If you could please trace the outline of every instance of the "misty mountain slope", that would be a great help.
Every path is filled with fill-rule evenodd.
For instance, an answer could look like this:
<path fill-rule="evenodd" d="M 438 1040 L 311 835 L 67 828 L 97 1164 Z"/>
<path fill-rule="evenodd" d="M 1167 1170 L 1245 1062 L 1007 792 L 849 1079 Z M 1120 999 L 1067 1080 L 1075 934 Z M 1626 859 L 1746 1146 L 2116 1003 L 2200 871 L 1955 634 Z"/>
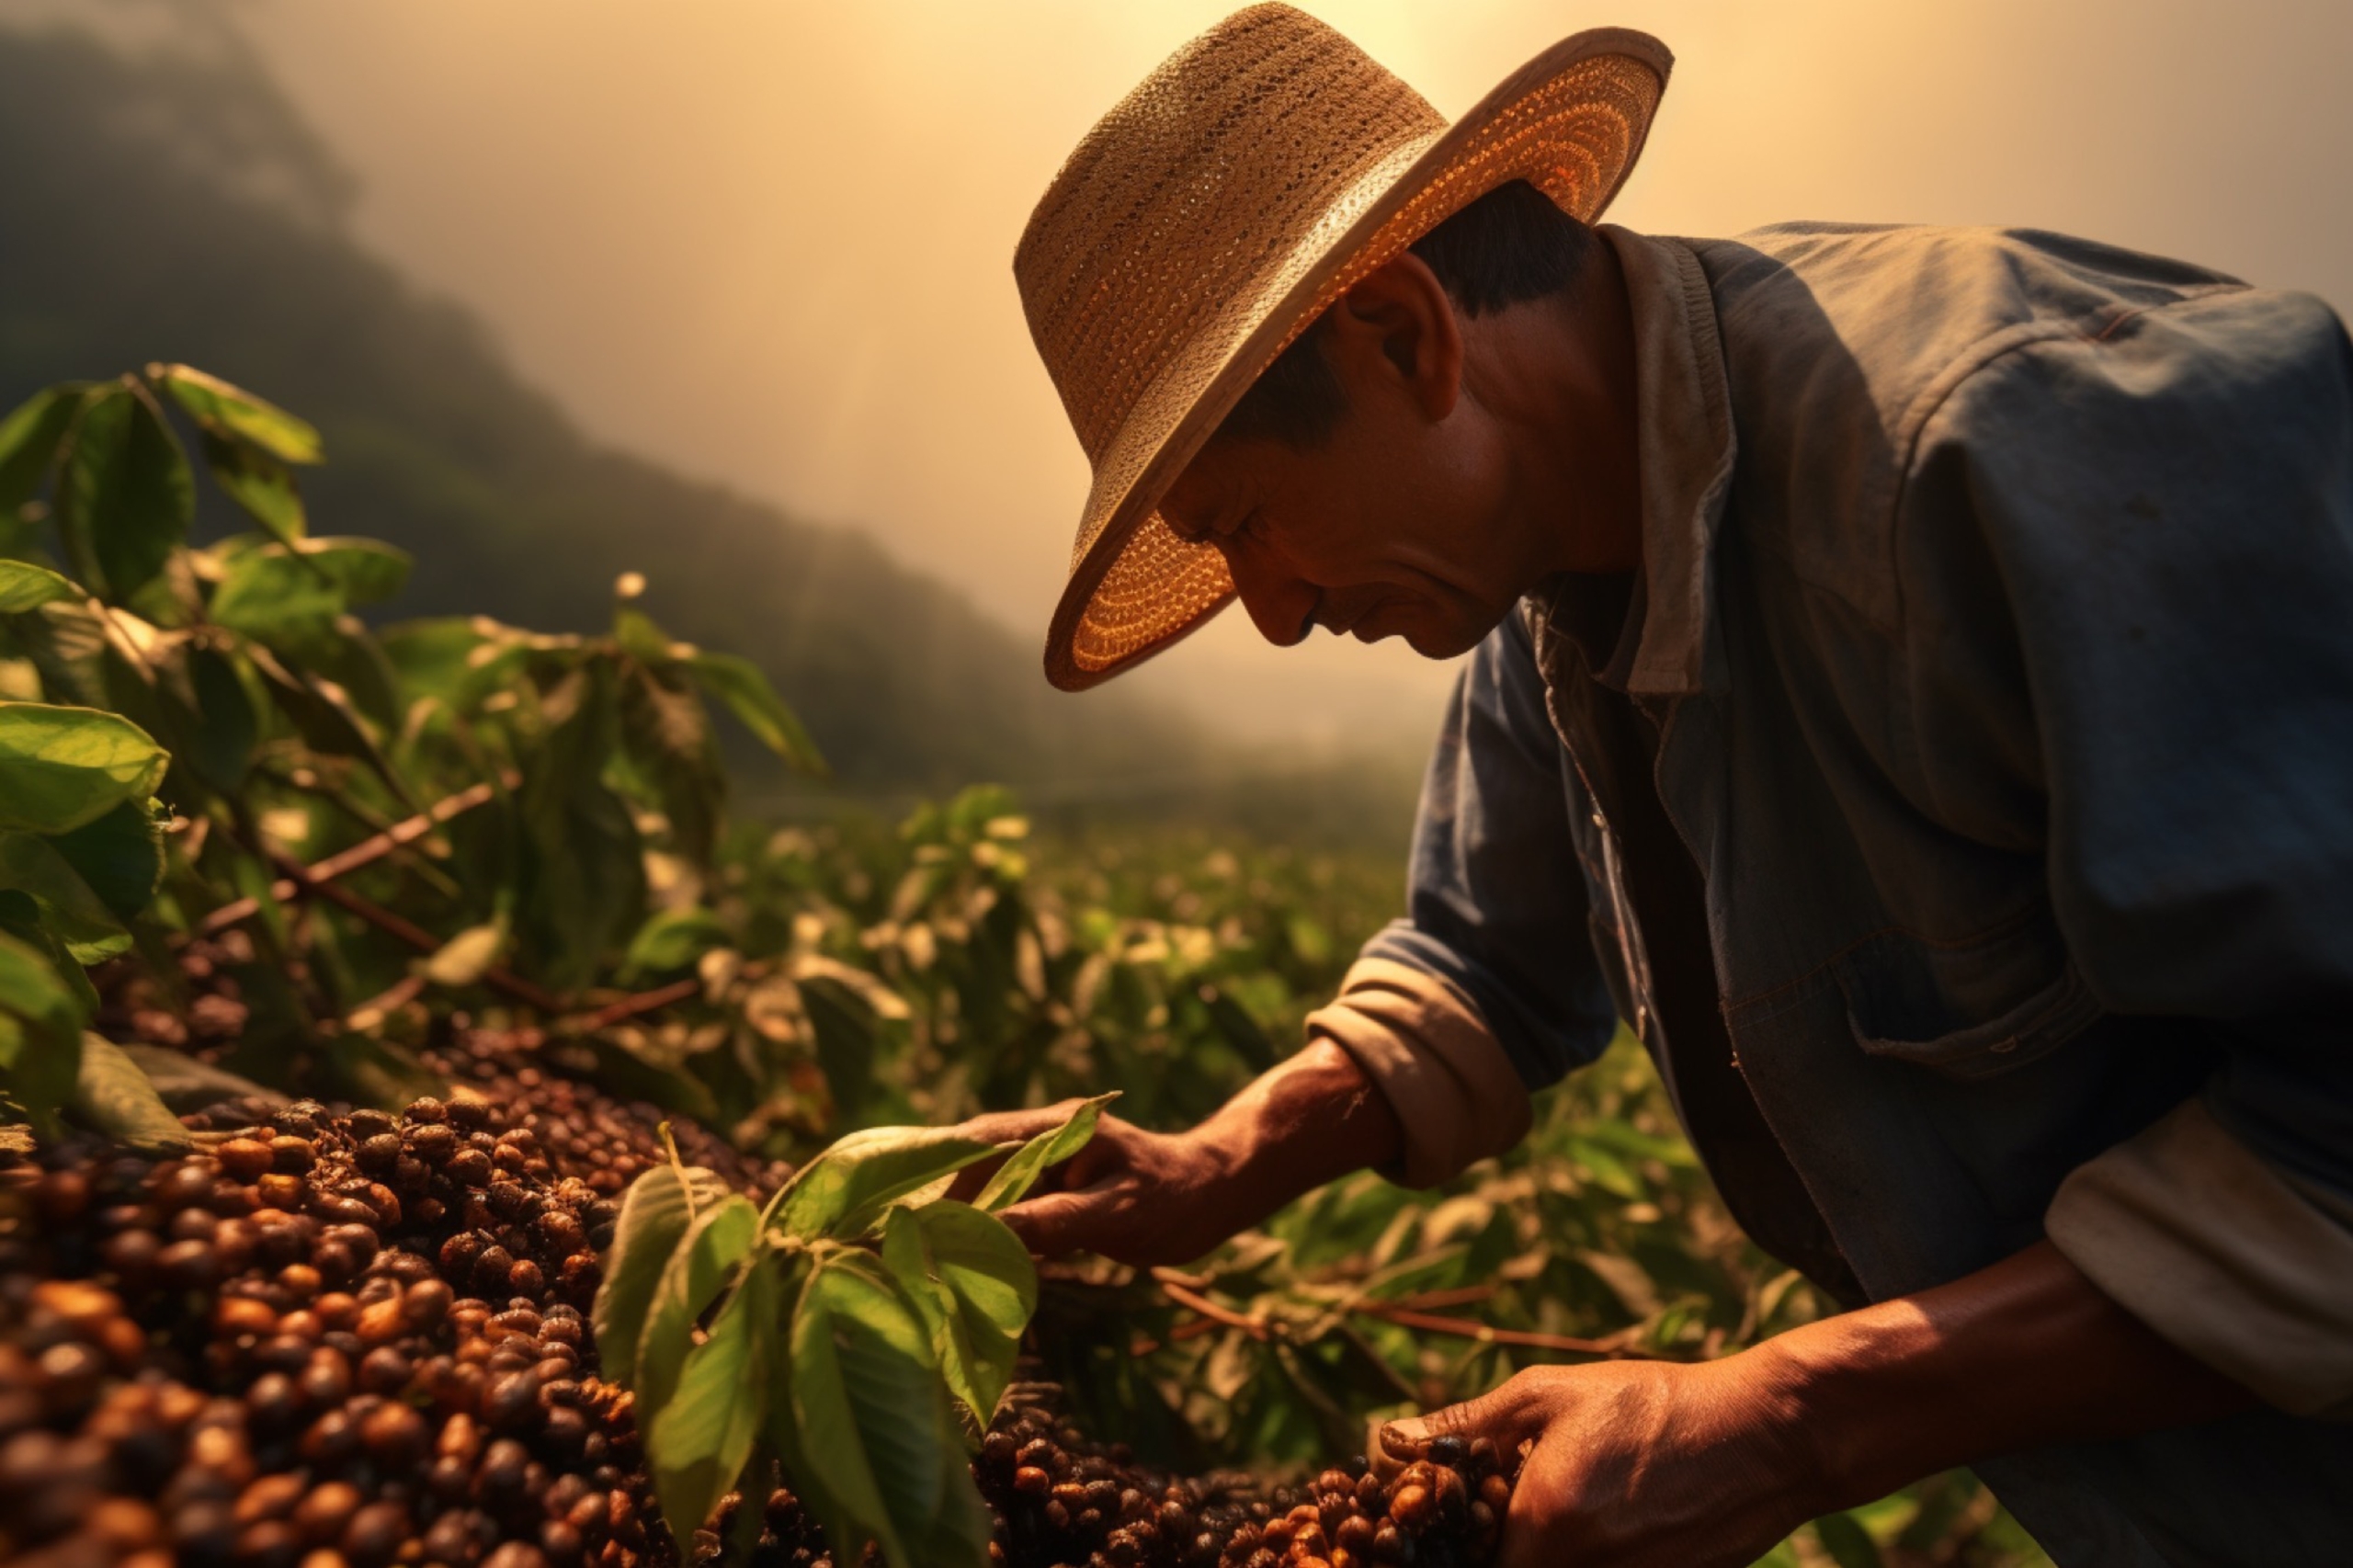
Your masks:
<path fill-rule="evenodd" d="M 105 375 L 151 359 L 185 360 L 251 387 L 319 424 L 330 461 L 305 479 L 316 528 L 386 538 L 415 553 L 418 568 L 395 613 L 483 612 L 541 630 L 582 630 L 605 620 L 615 574 L 635 568 L 652 579 L 647 608 L 678 636 L 751 655 L 769 671 L 847 781 L 870 788 L 938 789 L 977 778 L 1063 781 L 1202 760 L 1203 744 L 1179 722 L 1114 691 L 1074 701 L 1048 690 L 1033 646 L 986 619 L 949 586 L 904 567 L 857 534 L 800 523 L 762 504 L 588 441 L 547 396 L 520 381 L 475 320 L 419 294 L 347 237 L 347 180 L 233 39 L 206 52 L 119 53 L 75 31 L 0 31 L 0 397 L 8 404 L 52 380 Z"/>

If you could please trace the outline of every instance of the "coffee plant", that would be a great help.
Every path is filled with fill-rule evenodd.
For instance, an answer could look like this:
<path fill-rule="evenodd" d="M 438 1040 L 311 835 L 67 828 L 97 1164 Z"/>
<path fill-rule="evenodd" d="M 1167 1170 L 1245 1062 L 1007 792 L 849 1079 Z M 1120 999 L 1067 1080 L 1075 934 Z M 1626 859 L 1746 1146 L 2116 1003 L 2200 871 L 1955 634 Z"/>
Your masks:
<path fill-rule="evenodd" d="M 1148 1127 L 1187 1126 L 1283 1054 L 1397 894 L 1392 866 L 1138 828 L 1043 841 L 1005 791 L 976 787 L 890 825 L 854 815 L 786 825 L 731 822 L 714 709 L 799 770 L 824 767 L 791 711 L 748 663 L 667 638 L 626 575 L 601 632 L 546 635 L 473 618 L 382 623 L 411 563 L 387 544 L 313 531 L 298 474 L 324 455 L 314 430 L 263 399 L 184 366 L 153 365 L 111 381 L 51 387 L 0 420 L 0 1558 L 315 1568 L 665 1568 L 672 1562 L 1230 1568 L 1476 1568 L 1494 1551 L 1517 1457 L 1437 1443 L 1397 1473 L 1363 1463 L 1367 1421 L 1468 1397 L 1537 1360 L 1723 1355 L 1823 1310 L 1807 1285 L 1747 1245 L 1716 1199 L 1632 1040 L 1543 1097 L 1523 1146 L 1432 1193 L 1343 1179 L 1184 1269 L 1029 1260 L 995 1214 L 1086 1138 L 1104 1102 Z M 1965 1473 L 1813 1525 L 1775 1554 L 1779 1564 L 2027 1563 L 2033 1549 Z M 1016 1150 L 939 1131 L 973 1112 L 1082 1100 L 1067 1126 Z M 961 1167 L 1002 1160 L 970 1204 L 942 1195 Z"/>
<path fill-rule="evenodd" d="M 835 1542 L 874 1541 L 892 1564 L 985 1562 L 989 1526 L 968 1471 L 961 1430 L 984 1428 L 1004 1392 L 1037 1295 L 1036 1273 L 1025 1248 L 994 1214 L 1087 1141 L 1102 1099 L 1022 1146 L 1001 1149 L 935 1129 L 878 1129 L 849 1135 L 807 1163 L 758 1210 L 707 1170 L 674 1165 L 638 1177 L 624 1200 L 593 1318 L 608 1376 L 632 1391 L 665 1517 L 683 1535 L 710 1517 L 757 1449 L 782 1460 L 803 1501 Z M 995 1153 L 1005 1160 L 972 1205 L 949 1200 L 935 1189 L 958 1171 Z M 707 1315 L 710 1326 L 699 1344 L 689 1333 Z"/>

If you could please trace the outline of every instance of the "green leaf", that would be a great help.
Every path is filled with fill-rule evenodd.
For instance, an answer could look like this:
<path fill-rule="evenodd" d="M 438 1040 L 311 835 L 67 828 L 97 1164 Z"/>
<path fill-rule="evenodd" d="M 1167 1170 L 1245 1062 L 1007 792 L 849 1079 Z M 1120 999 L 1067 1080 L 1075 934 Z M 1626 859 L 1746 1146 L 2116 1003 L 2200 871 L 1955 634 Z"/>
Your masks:
<path fill-rule="evenodd" d="M 164 387 L 197 424 L 210 433 L 245 441 L 284 462 L 313 465 L 324 459 L 319 436 L 312 426 L 261 398 L 207 373 L 181 364 L 150 364 L 147 377 Z"/>
<path fill-rule="evenodd" d="M 675 657 L 674 649 L 678 647 L 644 611 L 623 599 L 616 608 L 613 625 L 614 639 L 625 652 L 644 664 L 658 666 L 670 663 Z"/>
<path fill-rule="evenodd" d="M 172 551 L 185 540 L 194 512 L 193 483 L 184 451 L 151 399 L 132 384 L 118 383 L 90 393 L 70 442 L 60 495 L 60 518 L 79 557 L 93 563 L 105 596 L 112 602 L 124 602 L 160 574 Z"/>
<path fill-rule="evenodd" d="M 976 1208 L 994 1214 L 1019 1201 L 1045 1171 L 1075 1154 L 1092 1137 L 1102 1109 L 1119 1096 L 1117 1091 L 1082 1102 L 1061 1126 L 1030 1139 L 993 1175 L 975 1201 Z"/>
<path fill-rule="evenodd" d="M 508 937 L 507 924 L 502 918 L 463 929 L 423 961 L 419 970 L 426 979 L 438 985 L 459 989 L 474 984 L 498 961 Z"/>
<path fill-rule="evenodd" d="M 880 1216 L 883 1206 L 996 1152 L 998 1146 L 960 1135 L 951 1128 L 888 1127 L 865 1130 L 840 1139 L 805 1165 L 771 1202 L 773 1220 L 790 1236 L 805 1239 L 825 1234 L 857 1235 Z"/>
<path fill-rule="evenodd" d="M 295 548 L 301 562 L 324 574 L 340 588 L 348 606 L 358 607 L 383 602 L 396 597 L 406 586 L 415 562 L 411 553 L 383 541 L 357 536 L 324 536 L 303 540 Z"/>
<path fill-rule="evenodd" d="M 214 792 L 230 797 L 242 790 L 260 738 L 260 720 L 253 697 L 233 659 L 218 649 L 208 646 L 192 649 L 188 657 L 189 690 L 196 708 L 194 722 L 175 738 L 180 744 L 176 759 Z"/>
<path fill-rule="evenodd" d="M 0 828 L 62 834 L 101 817 L 125 801 L 141 800 L 153 794 L 167 764 L 166 755 L 145 732 L 119 716 L 97 710 L 21 702 L 0 702 Z"/>
<path fill-rule="evenodd" d="M 345 597 L 333 578 L 290 552 L 276 547 L 219 551 L 223 574 L 210 598 L 206 614 L 216 623 L 257 638 L 271 640 L 329 623 L 347 608 Z"/>
<path fill-rule="evenodd" d="M 161 881 L 165 866 L 164 828 L 169 813 L 160 801 L 151 799 L 124 801 L 104 815 L 49 840 L 52 848 L 66 861 L 108 911 L 126 921 L 149 905 Z"/>
<path fill-rule="evenodd" d="M 814 1036 L 819 1064 L 834 1104 L 837 1124 L 847 1125 L 858 1118 L 876 1086 L 874 1070 L 881 1030 L 874 1012 L 839 986 L 811 983 L 799 988 L 803 1010 Z"/>
<path fill-rule="evenodd" d="M 623 972 L 636 978 L 646 978 L 692 968 L 706 951 L 727 945 L 732 937 L 723 924 L 710 911 L 698 905 L 660 912 L 650 917 L 632 940 L 624 961 Z"/>
<path fill-rule="evenodd" d="M 332 624 L 346 609 L 390 599 L 404 587 L 414 562 L 409 553 L 369 539 L 333 537 L 300 540 L 293 548 L 243 536 L 214 550 L 222 575 L 207 610 L 215 622 L 262 639 L 307 638 Z"/>
<path fill-rule="evenodd" d="M 0 888 L 22 894 L 35 903 L 41 926 L 62 945 L 74 962 L 88 967 L 129 951 L 133 940 L 120 921 L 45 837 L 22 832 L 0 833 Z"/>
<path fill-rule="evenodd" d="M 602 1279 L 592 1308 L 592 1326 L 604 1378 L 626 1387 L 635 1387 L 636 1349 L 654 1291 L 694 1213 L 714 1205 L 726 1195 L 723 1182 L 708 1169 L 663 1165 L 638 1176 L 626 1190 L 615 1225 L 614 1241 L 602 1258 Z"/>
<path fill-rule="evenodd" d="M 13 409 L 0 424 L 0 515 L 11 514 L 38 494 L 61 442 L 81 405 L 87 388 L 82 383 L 68 383 L 46 388 Z"/>
<path fill-rule="evenodd" d="M 305 510 L 293 476 L 283 461 L 253 447 L 224 438 L 209 430 L 203 435 L 202 449 L 209 470 L 217 486 L 258 522 L 271 537 L 288 545 L 301 540 L 306 531 Z"/>
<path fill-rule="evenodd" d="M 346 693 L 333 682 L 301 670 L 290 669 L 259 642 L 244 642 L 243 652 L 276 705 L 311 749 L 321 754 L 351 757 L 365 762 L 398 800 L 414 805 L 408 787 L 378 745 Z"/>
<path fill-rule="evenodd" d="M 190 1141 L 187 1130 L 171 1112 L 144 1072 L 119 1047 L 97 1034 L 85 1032 L 72 1108 L 80 1120 L 131 1146 L 152 1149 L 185 1147 Z"/>
<path fill-rule="evenodd" d="M 378 634 L 382 649 L 404 688 L 413 694 L 449 697 L 469 676 L 478 651 L 494 647 L 492 640 L 484 634 L 483 626 L 490 623 L 459 616 L 406 620 L 383 628 Z"/>
<path fill-rule="evenodd" d="M 620 737 L 633 773 L 654 791 L 680 853 L 698 864 L 708 864 L 715 842 L 727 779 L 710 736 L 707 714 L 699 697 L 682 682 L 642 663 L 622 676 L 620 708 Z"/>
<path fill-rule="evenodd" d="M 915 1208 L 895 1207 L 886 1211 L 882 1256 L 901 1290 L 926 1322 L 949 1388 L 985 1427 L 1011 1375 L 1021 1335 L 1037 1305 L 1037 1272 L 1026 1248 L 1003 1222 L 966 1204 L 944 1200 Z"/>
<path fill-rule="evenodd" d="M 571 710 L 525 757 L 518 801 L 527 846 L 524 909 L 542 970 L 559 989 L 574 988 L 593 978 L 608 953 L 642 923 L 645 896 L 642 846 L 629 806 L 601 780 L 618 744 L 610 669 L 601 660 L 567 681 Z"/>
<path fill-rule="evenodd" d="M 771 1381 L 770 1357 L 783 1346 L 779 1266 L 773 1255 L 756 1257 L 713 1322 L 708 1338 L 687 1353 L 674 1395 L 651 1421 L 645 1445 L 663 1516 L 680 1545 L 681 1560 L 690 1558 L 693 1531 L 710 1517 L 743 1470 L 763 1424 Z M 756 1513 L 766 1499 L 746 1497 L 741 1506 Z"/>
<path fill-rule="evenodd" d="M 698 651 L 685 660 L 687 667 L 705 691 L 722 701 L 756 739 L 792 766 L 810 774 L 823 776 L 829 770 L 813 740 L 757 665 L 737 655 Z"/>
<path fill-rule="evenodd" d="M 253 1097 L 270 1104 L 284 1104 L 287 1095 L 174 1049 L 131 1042 L 119 1047 L 143 1073 L 168 1108 L 200 1109 L 229 1099 Z"/>
<path fill-rule="evenodd" d="M 1849 1513 L 1836 1513 L 1814 1521 L 1814 1529 L 1824 1550 L 1840 1568 L 1882 1568 L 1883 1560 L 1877 1545 L 1866 1529 Z"/>
<path fill-rule="evenodd" d="M 56 1130 L 55 1113 L 74 1094 L 79 1073 L 83 1026 L 88 1015 L 84 1001 L 44 953 L 13 937 L 0 933 L 0 1074 L 6 1076 L 10 1091 L 46 1135 Z"/>
<path fill-rule="evenodd" d="M 49 602 L 78 600 L 85 596 L 70 579 L 46 568 L 21 561 L 0 560 L 0 613 L 23 614 Z"/>
<path fill-rule="evenodd" d="M 855 1560 L 859 1544 L 873 1540 L 893 1568 L 918 1568 L 904 1542 L 927 1537 L 947 1496 L 945 1450 L 950 1450 L 938 1377 L 924 1326 L 873 1259 L 858 1252 L 829 1252 L 812 1269 L 793 1315 L 790 1343 L 790 1397 L 795 1428 L 795 1483 L 844 1561 Z"/>
<path fill-rule="evenodd" d="M 745 1198 L 731 1194 L 698 1213 L 665 1266 L 653 1295 L 637 1345 L 635 1369 L 638 1420 L 654 1421 L 669 1402 L 677 1386 L 697 1321 L 724 1288 L 730 1276 L 751 1254 L 758 1233 L 757 1211 Z"/>

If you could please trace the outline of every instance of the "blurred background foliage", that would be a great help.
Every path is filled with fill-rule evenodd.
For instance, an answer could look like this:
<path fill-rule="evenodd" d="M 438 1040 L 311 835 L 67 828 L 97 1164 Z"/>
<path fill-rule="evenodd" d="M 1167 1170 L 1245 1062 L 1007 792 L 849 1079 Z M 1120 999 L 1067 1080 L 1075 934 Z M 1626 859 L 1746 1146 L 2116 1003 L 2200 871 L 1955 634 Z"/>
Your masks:
<path fill-rule="evenodd" d="M 845 791 L 891 809 L 980 777 L 1029 786 L 1034 807 L 1061 820 L 1128 820 L 1168 811 L 1323 842 L 1396 843 L 1409 812 L 1415 769 L 1404 757 L 1302 765 L 1250 752 L 1118 688 L 1073 702 L 1043 684 L 1031 640 L 1007 631 L 949 584 L 897 562 L 862 534 L 794 519 L 774 506 L 596 443 L 514 371 L 482 323 L 449 303 L 420 294 L 348 234 L 349 182 L 267 74 L 240 49 L 125 51 L 74 27 L 0 27 L 0 153 L 11 166 L 7 237 L 0 243 L 0 406 L 95 367 L 186 360 L 304 412 L 335 457 L 311 479 L 312 502 L 344 529 L 383 540 L 415 557 L 404 614 L 484 614 L 522 626 L 581 632 L 603 625 L 617 574 L 650 570 L 651 603 L 680 636 L 747 657 L 790 691 L 841 788 L 798 809 L 830 812 Z M 751 795 L 793 804 L 792 776 L 741 744 L 731 752 Z M 215 497 L 199 503 L 199 540 L 237 526 Z M 660 519 L 659 561 L 647 559 L 647 519 Z"/>

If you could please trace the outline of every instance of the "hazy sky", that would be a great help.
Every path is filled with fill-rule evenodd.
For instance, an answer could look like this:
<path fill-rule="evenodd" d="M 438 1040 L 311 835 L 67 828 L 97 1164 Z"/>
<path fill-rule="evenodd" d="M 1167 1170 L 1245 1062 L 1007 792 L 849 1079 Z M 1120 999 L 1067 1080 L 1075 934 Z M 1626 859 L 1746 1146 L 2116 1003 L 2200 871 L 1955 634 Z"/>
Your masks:
<path fill-rule="evenodd" d="M 361 181 L 360 234 L 425 284 L 475 307 L 525 369 L 600 435 L 822 519 L 870 529 L 900 555 L 957 581 L 1029 640 L 1042 635 L 1088 475 L 1023 326 L 1008 260 L 1031 203 L 1091 121 L 1164 55 L 1230 7 L 1217 0 L 403 0 L 399 5 L 255 0 L 244 14 L 296 99 Z M 1506 0 L 1307 0 L 1450 114 L 1557 36 L 1604 22 L 1655 31 L 1679 62 L 1647 155 L 1612 217 L 1652 231 L 1717 234 L 1795 217 L 2041 225 L 2178 255 L 2352 306 L 2353 5 L 2342 0 L 1618 0 L 1597 6 Z M 1288 653 L 1264 648 L 1239 613 L 1136 676 L 1188 699 L 1231 704 L 1257 733 L 1428 728 L 1443 675 L 1401 648 L 1316 642 Z"/>

